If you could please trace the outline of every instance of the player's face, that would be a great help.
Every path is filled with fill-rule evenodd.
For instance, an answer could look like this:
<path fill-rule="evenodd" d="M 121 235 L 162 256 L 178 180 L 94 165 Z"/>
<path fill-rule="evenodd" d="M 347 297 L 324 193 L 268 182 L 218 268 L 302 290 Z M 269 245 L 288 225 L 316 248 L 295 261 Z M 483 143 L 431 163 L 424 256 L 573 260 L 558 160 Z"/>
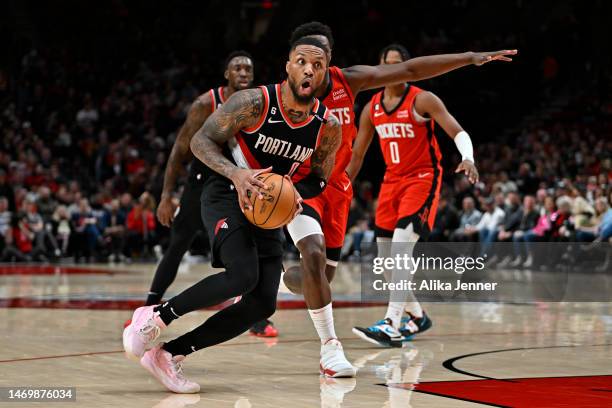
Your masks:
<path fill-rule="evenodd" d="M 389 51 L 388 51 L 381 61 L 381 64 L 397 64 L 403 62 L 402 56 L 401 55 L 398 51 L 393 50 Z"/>
<path fill-rule="evenodd" d="M 286 65 L 286 71 L 288 75 L 288 82 L 296 100 L 301 103 L 308 103 L 313 99 L 317 90 L 321 85 L 324 79 L 327 66 L 327 58 L 325 52 L 321 49 L 315 46 L 309 45 L 299 45 L 289 54 L 289 60 Z"/>
<path fill-rule="evenodd" d="M 234 58 L 229 62 L 227 70 L 225 72 L 225 78 L 227 79 L 230 86 L 237 90 L 243 90 L 251 87 L 254 79 L 253 67 L 253 63 L 251 59 L 245 56 L 239 56 Z"/>

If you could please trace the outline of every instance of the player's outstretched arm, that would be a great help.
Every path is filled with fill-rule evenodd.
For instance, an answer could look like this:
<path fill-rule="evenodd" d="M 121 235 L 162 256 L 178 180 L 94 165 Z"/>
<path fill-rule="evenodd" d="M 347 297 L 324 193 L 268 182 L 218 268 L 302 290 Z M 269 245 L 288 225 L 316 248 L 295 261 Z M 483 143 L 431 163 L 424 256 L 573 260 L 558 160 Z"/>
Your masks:
<path fill-rule="evenodd" d="M 302 198 L 306 199 L 314 197 L 320 194 L 325 188 L 334 166 L 335 158 L 336 154 L 341 143 L 341 126 L 337 118 L 330 114 L 322 131 L 319 144 L 312 156 L 311 161 L 311 171 L 306 177 L 294 185 Z"/>
<path fill-rule="evenodd" d="M 252 209 L 248 198 L 250 193 L 257 194 L 260 199 L 264 197 L 257 192 L 258 188 L 267 188 L 265 184 L 256 179 L 257 175 L 271 170 L 271 168 L 253 170 L 240 168 L 222 155 L 222 146 L 242 129 L 254 126 L 264 113 L 264 97 L 261 89 L 250 89 L 234 93 L 220 108 L 210 115 L 201 128 L 192 139 L 190 144 L 191 150 L 196 157 L 213 170 L 231 180 L 236 188 L 241 208 Z"/>
<path fill-rule="evenodd" d="M 512 56 L 517 54 L 517 50 L 503 50 L 491 52 L 470 52 L 455 54 L 445 54 L 413 58 L 407 61 L 397 64 L 384 64 L 373 66 L 359 65 L 343 69 L 344 74 L 354 94 L 364 90 L 382 87 L 395 84 L 422 80 L 438 76 L 459 68 L 469 65 L 482 65 L 492 61 L 512 61 Z"/>
<path fill-rule="evenodd" d="M 354 145 L 351 160 L 347 166 L 346 171 L 352 183 L 353 183 L 362 166 L 365 155 L 371 143 L 375 129 L 371 121 L 370 114 L 371 102 L 368 102 L 363 109 L 360 116 L 359 127 L 358 133 Z"/>
<path fill-rule="evenodd" d="M 179 131 L 169 156 L 165 170 L 163 186 L 160 203 L 157 209 L 157 216 L 161 224 L 165 226 L 169 226 L 173 219 L 175 211 L 175 207 L 172 201 L 172 193 L 175 188 L 177 180 L 185 162 L 191 157 L 190 144 L 192 138 L 201 127 L 212 111 L 212 102 L 209 92 L 197 98 L 192 104 L 189 111 L 185 122 Z"/>
<path fill-rule="evenodd" d="M 457 121 L 448 111 L 442 100 L 434 94 L 430 92 L 421 92 L 416 96 L 414 108 L 419 115 L 424 116 L 428 116 L 441 126 L 444 131 L 454 140 L 456 145 L 462 156 L 462 161 L 457 168 L 455 172 L 464 172 L 472 184 L 479 180 L 479 174 L 475 165 L 472 142 L 468 134 Z"/>

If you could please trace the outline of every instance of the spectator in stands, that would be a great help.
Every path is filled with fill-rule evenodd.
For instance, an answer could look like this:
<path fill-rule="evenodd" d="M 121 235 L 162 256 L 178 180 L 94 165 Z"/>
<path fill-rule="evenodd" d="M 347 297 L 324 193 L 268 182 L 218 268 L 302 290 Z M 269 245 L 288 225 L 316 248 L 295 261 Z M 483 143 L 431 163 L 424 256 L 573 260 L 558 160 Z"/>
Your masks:
<path fill-rule="evenodd" d="M 497 242 L 508 242 L 512 241 L 513 233 L 519 228 L 523 215 L 523 209 L 520 204 L 520 198 L 517 192 L 511 190 L 506 196 L 506 201 L 504 209 L 505 213 L 503 221 L 499 228 L 496 239 Z M 497 266 L 501 268 L 506 267 L 514 257 L 509 249 L 504 246 L 499 246 L 496 254 L 498 259 L 501 258 L 501 260 Z"/>
<path fill-rule="evenodd" d="M 16 262 L 25 261 L 25 262 L 34 261 L 47 262 L 48 259 L 40 249 L 33 246 L 34 233 L 29 230 L 28 222 L 24 213 L 20 215 L 13 215 L 11 223 L 11 227 L 7 232 L 5 236 L 5 247 L 2 254 L 2 261 Z"/>
<path fill-rule="evenodd" d="M 155 232 L 156 222 L 154 213 L 155 203 L 154 199 L 148 192 L 144 192 L 140 197 L 137 203 L 128 214 L 126 222 L 127 231 L 126 236 L 126 256 L 131 257 L 137 252 L 145 257 L 153 254 L 153 247 L 156 243 L 155 236 Z"/>
<path fill-rule="evenodd" d="M 525 250 L 524 242 L 527 234 L 533 234 L 533 230 L 536 226 L 539 218 L 539 214 L 536 208 L 536 199 L 532 196 L 528 195 L 523 198 L 523 205 L 521 221 L 517 229 L 513 233 L 511 239 L 513 243 L 513 257 L 504 264 L 500 263 L 499 267 L 507 266 L 515 268 L 521 266 L 527 259 L 528 255 Z"/>
<path fill-rule="evenodd" d="M 105 241 L 110 251 L 109 261 L 118 262 L 122 260 L 125 242 L 126 216 L 120 208 L 119 200 L 114 199 L 109 203 L 109 208 L 105 215 L 103 232 Z"/>
<path fill-rule="evenodd" d="M 609 207 L 608 203 L 605 197 L 600 197 L 595 200 L 594 215 L 586 222 L 575 226 L 576 232 L 576 240 L 579 242 L 592 242 L 597 238 L 603 219 L 604 215 L 608 211 Z"/>
<path fill-rule="evenodd" d="M 454 206 L 450 203 L 446 194 L 443 194 L 440 198 L 437 212 L 433 228 L 428 239 L 430 241 L 448 241 L 452 232 L 459 226 L 459 216 L 457 211 Z"/>
<path fill-rule="evenodd" d="M 98 227 L 96 218 L 93 214 L 87 198 L 80 198 L 78 205 L 78 211 L 72 214 L 71 219 L 73 241 L 74 257 L 75 264 L 79 262 L 82 255 L 85 259 L 85 262 L 90 262 L 93 255 L 95 255 L 95 250 L 101 238 L 101 234 Z"/>
<path fill-rule="evenodd" d="M 505 213 L 502 207 L 498 205 L 500 196 L 501 196 L 503 206 L 503 195 L 502 195 L 498 195 L 496 199 L 488 198 L 484 200 L 484 207 L 486 211 L 478 224 L 474 227 L 466 230 L 466 232 L 477 231 L 481 245 L 481 252 L 480 256 L 484 256 L 486 253 L 494 261 L 495 255 L 491 256 L 488 252 L 490 249 L 497 236 L 498 231 L 504 219 Z"/>
<path fill-rule="evenodd" d="M 15 196 L 13 188 L 7 179 L 7 175 L 5 170 L 0 168 L 0 196 L 5 197 L 8 202 L 8 208 L 11 212 L 15 212 L 16 209 Z"/>
<path fill-rule="evenodd" d="M 43 220 L 42 216 L 39 214 L 37 204 L 31 199 L 27 199 L 24 204 L 25 210 L 25 215 L 29 230 L 33 237 L 33 243 L 35 247 L 35 252 L 39 252 L 45 255 L 45 257 L 59 257 L 61 254 L 56 240 L 51 231 Z"/>
<path fill-rule="evenodd" d="M 11 225 L 11 218 L 12 214 L 9 208 L 9 203 L 7 197 L 0 196 L 0 234 L 3 236 L 7 229 L 9 229 Z"/>
<path fill-rule="evenodd" d="M 569 233 L 566 229 L 562 229 L 570 220 L 572 204 L 571 198 L 565 195 L 563 195 L 556 199 L 556 205 L 558 210 L 551 214 L 550 219 L 551 223 L 550 236 L 553 241 L 567 241 L 569 237 Z"/>
<path fill-rule="evenodd" d="M 53 214 L 57 206 L 57 201 L 55 201 L 51 195 L 51 190 L 46 186 L 42 186 L 38 188 L 38 197 L 36 200 L 36 206 L 42 218 L 45 223 L 50 222 Z"/>
<path fill-rule="evenodd" d="M 518 190 L 521 194 L 534 195 L 538 189 L 539 183 L 538 178 L 534 175 L 531 169 L 531 165 L 527 162 L 523 162 L 519 167 L 517 178 L 517 182 Z"/>
<path fill-rule="evenodd" d="M 61 255 L 66 255 L 68 252 L 70 242 L 71 230 L 71 219 L 66 206 L 64 205 L 58 205 L 55 210 L 51 218 L 52 230 L 59 247 Z"/>
<path fill-rule="evenodd" d="M 475 203 L 474 198 L 468 196 L 463 199 L 462 206 L 462 212 L 460 218 L 459 228 L 452 233 L 450 239 L 452 241 L 468 241 L 477 236 L 475 233 L 467 234 L 466 231 L 476 226 L 480 221 L 482 214 L 479 210 L 475 208 Z"/>

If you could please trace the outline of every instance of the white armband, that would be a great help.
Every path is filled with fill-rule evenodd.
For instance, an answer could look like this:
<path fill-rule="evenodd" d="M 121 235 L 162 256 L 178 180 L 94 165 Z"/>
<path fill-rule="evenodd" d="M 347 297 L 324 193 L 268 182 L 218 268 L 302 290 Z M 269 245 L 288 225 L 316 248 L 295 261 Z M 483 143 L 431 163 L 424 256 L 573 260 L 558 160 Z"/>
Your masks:
<path fill-rule="evenodd" d="M 470 137 L 467 132 L 461 131 L 455 136 L 454 141 L 458 149 L 462 156 L 462 160 L 468 160 L 474 163 L 474 159 L 473 146 Z"/>

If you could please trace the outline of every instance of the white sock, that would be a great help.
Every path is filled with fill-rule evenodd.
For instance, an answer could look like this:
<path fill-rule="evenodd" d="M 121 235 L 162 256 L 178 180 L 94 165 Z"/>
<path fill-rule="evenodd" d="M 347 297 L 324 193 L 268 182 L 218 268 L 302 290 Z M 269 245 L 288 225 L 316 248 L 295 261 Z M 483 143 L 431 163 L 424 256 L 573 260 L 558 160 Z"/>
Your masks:
<path fill-rule="evenodd" d="M 405 229 L 401 228 L 395 228 L 391 244 L 390 256 L 395 258 L 395 255 L 407 255 L 411 257 L 413 253 L 414 246 L 419 239 L 419 235 L 414 232 L 413 224 L 409 224 Z M 389 298 L 389 302 L 385 318 L 391 320 L 394 327 L 399 329 L 401 322 L 401 318 L 407 305 L 409 299 L 411 304 L 416 300 L 412 291 L 403 291 L 395 292 L 391 291 Z M 408 269 L 401 269 L 397 268 L 392 271 L 390 282 L 397 283 L 404 281 L 411 281 L 413 276 L 412 271 Z"/>
<path fill-rule="evenodd" d="M 309 313 L 314 325 L 317 332 L 321 340 L 321 344 L 325 344 L 328 340 L 333 338 L 337 338 L 335 331 L 334 324 L 332 306 L 331 302 L 322 308 L 314 310 L 309 309 Z"/>
<path fill-rule="evenodd" d="M 407 302 L 405 307 L 405 311 L 417 318 L 419 318 L 423 317 L 423 311 L 421 306 L 419 302 L 418 301 L 414 301 L 412 302 Z"/>
<path fill-rule="evenodd" d="M 401 302 L 389 302 L 386 314 L 385 319 L 389 318 L 392 322 L 393 327 L 398 328 L 400 327 L 401 320 L 404 310 L 406 304 Z"/>

